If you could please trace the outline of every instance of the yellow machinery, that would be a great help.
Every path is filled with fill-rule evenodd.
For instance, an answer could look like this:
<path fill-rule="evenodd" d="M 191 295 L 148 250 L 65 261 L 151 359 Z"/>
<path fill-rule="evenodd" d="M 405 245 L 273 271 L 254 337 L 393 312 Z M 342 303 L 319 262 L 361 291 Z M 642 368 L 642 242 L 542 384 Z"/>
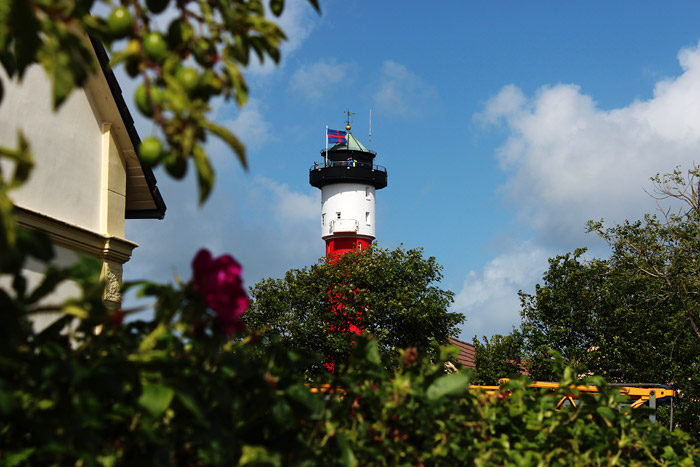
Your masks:
<path fill-rule="evenodd" d="M 656 413 L 657 403 L 670 402 L 670 430 L 673 426 L 673 399 L 676 395 L 674 390 L 660 384 L 634 383 L 623 383 L 621 384 L 609 384 L 609 387 L 617 389 L 619 393 L 627 398 L 629 407 L 635 409 L 646 405 L 655 412 L 650 416 L 651 423 L 656 423 Z M 570 387 L 576 391 L 569 392 L 560 399 L 555 408 L 567 405 L 577 406 L 580 394 L 589 394 L 594 395 L 599 393 L 599 389 L 595 386 L 578 385 Z M 501 392 L 502 388 L 510 379 L 501 377 L 497 386 L 470 385 L 470 389 L 480 390 L 493 394 Z M 310 392 L 327 394 L 334 393 L 342 396 L 344 389 L 327 384 L 322 384 L 315 387 L 310 387 Z M 533 382 L 527 386 L 533 389 L 549 389 L 553 391 L 560 389 L 560 384 L 553 382 Z"/>
<path fill-rule="evenodd" d="M 609 384 L 608 386 L 616 389 L 627 398 L 629 407 L 636 409 L 645 405 L 654 410 L 653 414 L 648 417 L 652 423 L 656 423 L 656 407 L 659 402 L 663 403 L 670 402 L 671 406 L 670 415 L 670 429 L 673 429 L 673 398 L 677 396 L 674 390 L 660 384 L 634 383 L 624 383 L 620 384 Z M 556 404 L 557 408 L 567 405 L 577 406 L 580 394 L 600 394 L 597 386 L 591 386 L 579 385 L 570 387 L 576 390 L 568 393 Z M 308 387 L 312 393 L 335 394 L 342 396 L 345 392 L 342 388 L 328 384 Z M 494 394 L 501 392 L 501 387 L 508 382 L 510 378 L 500 378 L 497 386 L 482 386 L 470 385 L 468 389 L 475 389 Z M 552 383 L 544 381 L 534 381 L 527 386 L 533 389 L 548 389 L 555 391 L 561 387 L 559 383 Z"/>
<path fill-rule="evenodd" d="M 673 406 L 673 399 L 675 396 L 675 391 L 665 386 L 657 384 L 637 383 L 623 383 L 621 384 L 609 384 L 609 387 L 617 389 L 620 393 L 628 399 L 630 407 L 634 409 L 641 407 L 647 404 L 649 408 L 654 409 L 654 413 L 650 415 L 650 419 L 654 424 L 656 421 L 656 410 L 658 402 L 670 402 L 670 423 L 672 428 Z M 563 396 L 556 406 L 558 408 L 568 404 L 576 407 L 580 394 L 589 394 L 594 395 L 599 393 L 599 389 L 595 386 L 578 385 L 570 387 L 577 392 L 570 392 Z M 501 386 L 505 385 L 509 380 L 508 378 L 500 378 L 498 386 L 484 386 L 470 385 L 470 389 L 478 389 L 490 393 L 501 392 Z M 552 382 L 533 382 L 527 386 L 534 389 L 549 389 L 553 391 L 560 389 L 560 384 Z"/>

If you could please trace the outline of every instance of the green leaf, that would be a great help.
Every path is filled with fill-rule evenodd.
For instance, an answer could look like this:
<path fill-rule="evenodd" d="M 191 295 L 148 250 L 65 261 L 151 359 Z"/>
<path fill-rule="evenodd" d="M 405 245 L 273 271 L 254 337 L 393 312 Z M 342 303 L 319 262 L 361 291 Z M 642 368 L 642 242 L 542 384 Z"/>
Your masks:
<path fill-rule="evenodd" d="M 202 122 L 202 126 L 221 139 L 234 151 L 243 167 L 247 170 L 247 162 L 245 150 L 245 146 L 240 141 L 234 134 L 225 128 L 210 121 L 206 120 Z"/>
<path fill-rule="evenodd" d="M 238 105 L 243 106 L 247 102 L 248 96 L 248 87 L 242 74 L 236 65 L 230 61 L 226 61 L 224 64 L 225 69 L 234 87 L 234 96 Z M 248 49 L 246 47 L 246 54 Z"/>
<path fill-rule="evenodd" d="M 61 333 L 65 328 L 73 319 L 73 317 L 69 315 L 65 315 L 50 324 L 51 325 L 46 328 L 39 333 L 38 336 L 41 340 L 45 339 L 49 339 L 53 338 Z"/>
<path fill-rule="evenodd" d="M 264 56 L 265 47 L 265 43 L 263 38 L 258 36 L 250 36 L 249 39 L 249 43 L 253 50 L 256 54 L 261 64 L 263 64 L 265 60 L 265 54 Z"/>
<path fill-rule="evenodd" d="M 315 412 L 321 408 L 321 402 L 318 397 L 310 392 L 309 388 L 302 384 L 298 384 L 289 387 L 286 391 L 286 394 L 292 399 L 300 403 L 313 412 Z"/>
<path fill-rule="evenodd" d="M 318 14 L 322 14 L 321 13 L 320 5 L 318 0 L 309 0 L 310 5 L 311 4 Z"/>
<path fill-rule="evenodd" d="M 345 436 L 341 433 L 336 433 L 336 441 L 341 453 L 341 465 L 349 467 L 354 467 L 357 463 L 357 459 L 354 454 Z"/>
<path fill-rule="evenodd" d="M 144 351 L 134 354 L 129 355 L 127 358 L 129 361 L 136 362 L 149 362 L 153 361 L 162 360 L 167 357 L 168 353 L 167 350 L 147 350 L 149 351 Z"/>
<path fill-rule="evenodd" d="M 56 67 L 52 67 L 50 70 L 50 74 L 53 84 L 53 106 L 54 110 L 59 108 L 68 97 L 76 85 L 74 77 L 63 69 Z M 59 53 L 57 56 L 57 60 L 68 54 Z"/>
<path fill-rule="evenodd" d="M 129 44 L 125 49 L 118 51 L 111 55 L 111 58 L 109 63 L 109 67 L 113 69 L 120 63 L 127 62 L 131 59 L 140 59 L 140 49 L 138 46 L 134 47 Z"/>
<path fill-rule="evenodd" d="M 47 234 L 39 231 L 33 231 L 21 229 L 17 233 L 18 248 L 19 248 L 24 252 L 43 262 L 49 262 L 54 256 L 53 246 Z"/>
<path fill-rule="evenodd" d="M 14 153 L 16 165 L 12 179 L 11 186 L 16 187 L 22 185 L 28 179 L 34 164 L 32 155 L 29 144 L 21 129 L 18 133 L 18 150 Z"/>
<path fill-rule="evenodd" d="M 46 270 L 42 281 L 32 292 L 25 302 L 29 304 L 35 303 L 53 292 L 58 285 L 60 283 L 66 279 L 66 272 L 51 267 Z"/>
<path fill-rule="evenodd" d="M 13 53 L 7 52 L 0 49 L 0 62 L 9 76 L 14 78 L 17 70 L 16 61 Z"/>
<path fill-rule="evenodd" d="M 39 55 L 39 60 L 50 79 L 52 83 L 53 110 L 56 110 L 67 98 L 76 85 L 75 79 L 74 75 L 75 71 L 69 67 L 70 63 L 69 51 L 61 48 L 53 44 L 45 44 L 44 48 Z"/>
<path fill-rule="evenodd" d="M 0 3 L 0 53 L 4 51 L 8 45 L 9 27 L 9 18 L 11 11 L 12 1 L 4 1 Z"/>
<path fill-rule="evenodd" d="M 67 274 L 71 277 L 71 279 L 80 284 L 86 286 L 100 280 L 100 276 L 102 271 L 102 263 L 99 259 L 78 253 L 79 260 L 68 268 Z"/>
<path fill-rule="evenodd" d="M 138 352 L 141 353 L 152 350 L 155 346 L 160 337 L 166 334 L 168 330 L 167 326 L 161 322 L 158 326 L 145 337 L 139 346 Z"/>
<path fill-rule="evenodd" d="M 614 410 L 608 407 L 604 406 L 600 406 L 596 408 L 596 411 L 599 415 L 608 420 L 614 420 L 616 416 L 616 414 Z"/>
<path fill-rule="evenodd" d="M 13 393 L 12 389 L 10 385 L 0 381 L 0 413 L 4 416 L 8 416 L 17 405 L 17 398 Z"/>
<path fill-rule="evenodd" d="M 366 353 L 366 357 L 368 361 L 376 365 L 381 365 L 381 357 L 379 353 L 377 340 L 371 339 L 367 341 Z"/>
<path fill-rule="evenodd" d="M 175 393 L 179 401 L 199 419 L 202 420 L 205 418 L 204 414 L 196 400 L 188 393 L 184 391 L 179 390 Z"/>
<path fill-rule="evenodd" d="M 33 13 L 30 2 L 23 0 L 15 0 L 10 2 L 11 4 L 9 18 L 9 23 L 11 26 L 11 34 L 14 38 L 14 54 L 17 70 L 21 79 L 27 67 L 36 62 L 37 54 L 40 48 L 41 44 L 39 33 L 40 29 L 40 25 Z"/>
<path fill-rule="evenodd" d="M 10 250 L 15 246 L 16 236 L 16 223 L 14 215 L 14 204 L 7 194 L 7 191 L 4 187 L 0 186 L 0 258 L 2 258 L 2 263 L 5 263 L 6 257 L 10 255 Z"/>
<path fill-rule="evenodd" d="M 196 145 L 193 150 L 193 157 L 198 178 L 199 196 L 199 201 L 201 205 L 208 197 L 213 187 L 215 175 L 214 171 L 206 154 L 200 145 Z"/>
<path fill-rule="evenodd" d="M 40 410 L 47 410 L 54 407 L 56 404 L 56 402 L 50 399 L 45 399 L 41 400 L 36 403 L 36 407 Z"/>
<path fill-rule="evenodd" d="M 260 466 L 268 466 L 275 467 L 283 465 L 282 461 L 281 454 L 277 452 L 270 452 L 265 446 L 259 446 L 245 445 L 242 450 L 242 454 L 237 464 L 243 466 L 249 465 Z"/>
<path fill-rule="evenodd" d="M 0 146 L 0 157 L 6 158 L 12 160 L 15 165 L 12 177 L 8 184 L 8 188 L 12 189 L 22 185 L 28 178 L 33 166 L 33 158 L 29 144 L 22 131 L 17 131 L 17 149 L 12 149 Z"/>
<path fill-rule="evenodd" d="M 4 459 L 4 465 L 11 466 L 19 465 L 23 465 L 35 451 L 37 447 L 30 447 L 14 452 L 9 452 L 5 451 L 3 455 Z"/>
<path fill-rule="evenodd" d="M 288 429 L 292 427 L 294 422 L 294 415 L 291 407 L 287 401 L 280 399 L 271 407 L 271 413 L 274 418 L 276 424 L 283 429 Z"/>
<path fill-rule="evenodd" d="M 138 404 L 144 408 L 154 417 L 160 416 L 170 405 L 175 394 L 175 391 L 169 387 L 159 383 L 147 383 L 143 385 L 141 395 L 138 400 Z"/>
<path fill-rule="evenodd" d="M 59 23 L 50 23 L 50 27 L 47 33 L 48 38 L 38 52 L 37 57 L 39 62 L 45 70 L 52 83 L 53 101 L 54 110 L 58 109 L 66 100 L 74 88 L 82 86 L 85 82 L 89 74 L 96 71 L 97 66 L 88 45 L 84 39 L 73 34 Z"/>
<path fill-rule="evenodd" d="M 442 376 L 436 379 L 428 388 L 426 392 L 426 395 L 429 400 L 434 400 L 442 397 L 446 395 L 461 392 L 469 389 L 470 373 L 460 371 L 460 372 Z"/>
<path fill-rule="evenodd" d="M 275 16 L 279 17 L 283 11 L 284 9 L 284 0 L 270 0 L 270 9 Z"/>
<path fill-rule="evenodd" d="M 62 312 L 68 315 L 74 316 L 80 319 L 85 319 L 90 315 L 87 311 L 81 307 L 74 305 L 68 305 L 62 308 Z"/>

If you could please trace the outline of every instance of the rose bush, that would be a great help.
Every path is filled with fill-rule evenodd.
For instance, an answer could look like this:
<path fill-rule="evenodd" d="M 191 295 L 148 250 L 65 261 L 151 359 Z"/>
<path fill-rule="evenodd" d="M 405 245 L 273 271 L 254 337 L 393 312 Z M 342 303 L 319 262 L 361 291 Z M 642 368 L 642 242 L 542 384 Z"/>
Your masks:
<path fill-rule="evenodd" d="M 234 333 L 242 330 L 245 325 L 241 318 L 248 306 L 249 300 L 241 278 L 242 266 L 231 255 L 223 255 L 215 259 L 207 249 L 201 249 L 194 258 L 192 264 L 193 274 L 192 281 L 195 289 L 203 298 L 207 307 L 216 313 L 225 335 L 229 337 Z"/>

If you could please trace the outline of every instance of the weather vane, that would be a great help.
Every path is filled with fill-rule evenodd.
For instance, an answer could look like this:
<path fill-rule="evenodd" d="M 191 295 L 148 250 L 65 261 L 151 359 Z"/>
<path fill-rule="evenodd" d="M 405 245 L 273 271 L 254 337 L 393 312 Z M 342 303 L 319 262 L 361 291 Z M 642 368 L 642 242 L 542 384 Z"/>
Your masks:
<path fill-rule="evenodd" d="M 350 128 L 350 117 L 353 115 L 355 115 L 355 113 L 349 111 L 349 109 L 344 112 L 347 116 L 346 123 L 346 129 L 349 130 Z"/>

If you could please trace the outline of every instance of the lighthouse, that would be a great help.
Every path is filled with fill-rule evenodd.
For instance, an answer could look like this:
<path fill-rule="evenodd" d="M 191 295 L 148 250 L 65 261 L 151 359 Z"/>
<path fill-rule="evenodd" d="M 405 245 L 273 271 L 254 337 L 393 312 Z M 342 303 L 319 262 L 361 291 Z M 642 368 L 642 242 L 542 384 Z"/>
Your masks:
<path fill-rule="evenodd" d="M 309 179 L 311 185 L 320 189 L 322 197 L 321 218 L 322 237 L 326 244 L 326 256 L 330 257 L 339 256 L 351 250 L 363 250 L 369 247 L 375 238 L 376 228 L 376 191 L 387 186 L 387 168 L 373 164 L 377 153 L 369 150 L 352 135 L 349 119 L 345 131 L 326 130 L 327 146 L 321 153 L 323 160 L 322 164 L 315 163 L 310 170 Z"/>

